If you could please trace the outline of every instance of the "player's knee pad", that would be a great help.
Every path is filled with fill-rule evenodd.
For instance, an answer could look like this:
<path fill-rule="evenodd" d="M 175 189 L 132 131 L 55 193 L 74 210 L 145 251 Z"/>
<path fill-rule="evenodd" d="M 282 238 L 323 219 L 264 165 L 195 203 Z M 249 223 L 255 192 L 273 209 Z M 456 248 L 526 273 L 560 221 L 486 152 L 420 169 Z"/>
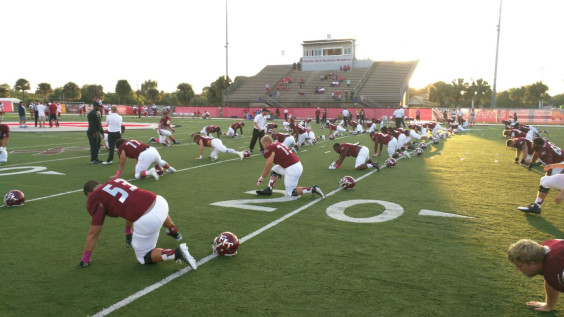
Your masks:
<path fill-rule="evenodd" d="M 546 188 L 541 185 L 540 184 L 538 191 L 544 193 L 548 194 L 550 190 L 550 188 Z"/>
<path fill-rule="evenodd" d="M 152 250 L 150 251 L 143 257 L 144 261 L 144 264 L 154 264 L 154 262 L 152 260 L 151 256 Z"/>
<path fill-rule="evenodd" d="M 278 173 L 277 173 L 274 171 L 272 171 L 271 174 L 271 176 L 274 176 L 278 178 L 279 179 L 283 178 L 282 177 L 282 175 Z"/>

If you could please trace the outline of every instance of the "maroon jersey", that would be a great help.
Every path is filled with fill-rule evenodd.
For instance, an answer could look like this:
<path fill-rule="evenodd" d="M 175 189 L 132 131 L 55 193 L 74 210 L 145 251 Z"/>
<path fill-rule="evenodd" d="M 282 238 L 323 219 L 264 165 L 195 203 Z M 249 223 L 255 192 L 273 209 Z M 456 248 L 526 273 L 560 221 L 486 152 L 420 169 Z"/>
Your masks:
<path fill-rule="evenodd" d="M 305 127 L 302 127 L 304 126 L 297 124 L 299 125 L 294 125 L 293 132 L 295 133 L 302 134 L 307 132 Z"/>
<path fill-rule="evenodd" d="M 524 125 L 520 125 L 518 128 L 518 130 L 519 130 L 525 133 L 528 133 L 530 129 L 529 126 Z"/>
<path fill-rule="evenodd" d="M 436 127 L 436 123 L 432 122 L 427 122 L 429 123 L 424 123 L 422 126 L 426 128 L 431 130 L 435 128 Z"/>
<path fill-rule="evenodd" d="M 285 138 L 289 136 L 289 135 L 284 134 L 280 133 L 275 133 L 271 135 L 274 141 L 282 143 L 285 139 Z"/>
<path fill-rule="evenodd" d="M 244 125 L 245 124 L 241 122 L 237 122 L 233 124 L 232 123 L 231 127 L 234 131 L 235 130 L 242 128 Z"/>
<path fill-rule="evenodd" d="M 55 103 L 51 103 L 48 105 L 49 111 L 49 113 L 52 114 L 57 114 L 57 105 Z"/>
<path fill-rule="evenodd" d="M 396 138 L 397 140 L 400 135 L 402 133 L 396 129 L 390 128 L 388 128 L 388 134 Z"/>
<path fill-rule="evenodd" d="M 267 123 L 266 127 L 267 129 L 268 130 L 273 129 L 278 127 L 276 123 Z"/>
<path fill-rule="evenodd" d="M 299 158 L 284 145 L 281 143 L 275 142 L 277 143 L 273 143 L 266 148 L 263 155 L 265 158 L 269 158 L 273 152 L 275 156 L 274 159 L 274 164 L 280 165 L 281 167 L 286 168 L 295 164 L 299 162 Z"/>
<path fill-rule="evenodd" d="M 564 162 L 564 155 L 561 149 L 546 140 L 544 144 L 539 150 L 535 150 L 535 153 L 538 157 L 545 165 Z"/>
<path fill-rule="evenodd" d="M 156 198 L 154 193 L 141 189 L 120 178 L 116 178 L 105 183 L 96 188 L 87 198 L 86 207 L 89 213 L 92 217 L 92 225 L 102 225 L 104 221 L 105 216 L 114 217 L 120 217 L 132 222 L 138 220 L 153 204 Z"/>
<path fill-rule="evenodd" d="M 197 139 L 196 140 L 196 144 L 199 144 L 201 140 L 203 141 L 203 145 L 205 146 L 209 146 L 206 144 L 211 144 L 212 137 L 199 135 Z"/>
<path fill-rule="evenodd" d="M 515 138 L 522 137 L 526 137 L 527 135 L 528 134 L 519 130 L 514 129 L 510 129 L 510 137 Z"/>
<path fill-rule="evenodd" d="M 326 124 L 327 128 L 331 131 L 335 131 L 336 130 L 336 126 L 334 124 L 328 123 Z"/>
<path fill-rule="evenodd" d="M 118 148 L 118 156 L 121 156 L 122 151 L 126 151 L 125 152 L 126 157 L 131 158 L 138 159 L 139 156 L 141 152 L 145 151 L 146 149 L 150 147 L 150 146 L 140 142 L 136 140 L 129 140 L 125 142 Z"/>
<path fill-rule="evenodd" d="M 388 134 L 380 133 L 381 132 L 377 133 L 376 133 L 371 137 L 372 139 L 375 143 L 386 144 L 386 145 L 392 140 L 393 136 Z"/>
<path fill-rule="evenodd" d="M 159 125 L 162 129 L 166 129 L 170 127 L 170 122 L 171 120 L 169 116 L 167 115 L 160 117 Z"/>
<path fill-rule="evenodd" d="M 212 126 L 208 126 L 206 127 L 206 131 L 209 135 L 209 133 L 214 133 L 220 131 L 220 127 L 215 125 L 210 125 Z"/>
<path fill-rule="evenodd" d="M 564 291 L 564 241 L 559 239 L 557 240 L 548 240 L 541 243 L 544 246 L 549 248 L 545 254 L 543 266 L 543 275 L 546 282 L 553 288 L 563 293 Z"/>
<path fill-rule="evenodd" d="M 9 126 L 4 124 L 0 124 L 0 139 L 7 138 L 9 138 L 10 134 L 10 130 Z"/>
<path fill-rule="evenodd" d="M 341 154 L 345 153 L 346 152 L 345 156 L 347 157 L 352 156 L 352 157 L 356 157 L 357 155 L 356 151 L 357 145 L 348 143 L 341 143 L 339 147 L 338 147 L 336 151 Z"/>
<path fill-rule="evenodd" d="M 417 124 L 415 125 L 410 125 L 409 127 L 415 131 L 419 133 L 422 131 L 422 126 Z"/>
<path fill-rule="evenodd" d="M 396 128 L 395 130 L 399 131 L 398 132 L 407 136 L 410 136 L 410 131 L 406 129 L 402 128 Z"/>
<path fill-rule="evenodd" d="M 526 144 L 528 148 L 528 154 L 532 155 L 534 152 L 531 141 L 525 138 L 521 137 L 513 139 L 513 143 L 514 147 L 520 149 L 522 148 L 524 144 Z"/>

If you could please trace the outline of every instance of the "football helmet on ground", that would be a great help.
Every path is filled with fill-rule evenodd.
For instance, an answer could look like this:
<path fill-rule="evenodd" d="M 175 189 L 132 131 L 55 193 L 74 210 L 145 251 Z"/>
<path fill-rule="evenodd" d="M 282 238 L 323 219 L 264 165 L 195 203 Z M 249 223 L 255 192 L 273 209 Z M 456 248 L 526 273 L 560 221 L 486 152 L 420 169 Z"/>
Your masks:
<path fill-rule="evenodd" d="M 334 140 L 335 138 L 335 137 L 332 133 L 329 137 L 330 140 Z"/>
<path fill-rule="evenodd" d="M 212 247 L 213 253 L 218 255 L 225 256 L 231 256 L 236 255 L 239 245 L 239 241 L 236 235 L 230 232 L 223 232 L 212 241 Z"/>
<path fill-rule="evenodd" d="M 385 160 L 386 167 L 392 167 L 396 166 L 396 160 L 393 158 L 389 158 Z"/>
<path fill-rule="evenodd" d="M 10 190 L 4 197 L 4 204 L 8 207 L 12 207 L 21 206 L 24 204 L 25 200 L 25 195 L 19 190 Z"/>
<path fill-rule="evenodd" d="M 427 144 L 423 142 L 421 143 L 420 143 L 419 147 L 424 150 L 425 148 L 426 150 Z"/>
<path fill-rule="evenodd" d="M 243 153 L 244 158 L 249 158 L 251 156 L 251 152 L 248 150 L 244 150 Z"/>
<path fill-rule="evenodd" d="M 422 148 L 419 148 L 415 149 L 415 155 L 418 156 L 422 156 L 423 154 L 423 150 Z"/>
<path fill-rule="evenodd" d="M 163 168 L 159 165 L 155 165 L 155 169 L 156 173 L 160 176 L 164 174 L 164 172 Z"/>
<path fill-rule="evenodd" d="M 356 183 L 355 179 L 351 176 L 344 176 L 339 182 L 339 186 L 343 188 L 344 189 L 352 189 L 355 187 Z"/>

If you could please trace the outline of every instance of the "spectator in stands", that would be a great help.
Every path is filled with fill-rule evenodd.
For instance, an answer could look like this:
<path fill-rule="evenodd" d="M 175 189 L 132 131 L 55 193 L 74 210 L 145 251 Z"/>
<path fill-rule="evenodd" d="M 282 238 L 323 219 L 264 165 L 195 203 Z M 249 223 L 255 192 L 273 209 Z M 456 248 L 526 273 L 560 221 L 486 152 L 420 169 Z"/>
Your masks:
<path fill-rule="evenodd" d="M 348 102 L 349 95 L 348 91 L 345 91 L 345 101 Z"/>
<path fill-rule="evenodd" d="M 351 81 L 352 80 L 348 79 L 346 81 L 347 87 L 350 87 Z"/>
<path fill-rule="evenodd" d="M 269 85 L 267 82 L 265 85 L 266 93 L 268 93 L 270 91 L 269 86 Z"/>

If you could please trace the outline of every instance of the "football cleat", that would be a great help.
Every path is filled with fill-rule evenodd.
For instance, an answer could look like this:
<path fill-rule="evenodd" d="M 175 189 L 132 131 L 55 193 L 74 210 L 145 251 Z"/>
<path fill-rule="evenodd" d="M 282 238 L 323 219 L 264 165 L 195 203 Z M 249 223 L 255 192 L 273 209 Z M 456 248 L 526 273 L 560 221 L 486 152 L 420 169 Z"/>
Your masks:
<path fill-rule="evenodd" d="M 236 235 L 230 232 L 223 232 L 212 241 L 212 247 L 213 253 L 218 255 L 225 256 L 232 256 L 236 255 L 239 245 L 239 241 Z"/>
<path fill-rule="evenodd" d="M 523 212 L 528 213 L 540 214 L 541 212 L 541 206 L 535 203 L 533 203 L 526 207 L 519 206 L 518 209 Z"/>
<path fill-rule="evenodd" d="M 327 197 L 326 196 L 321 190 L 318 186 L 319 185 L 314 185 L 312 188 L 312 193 L 318 194 L 319 195 L 323 198 Z"/>
<path fill-rule="evenodd" d="M 380 169 L 380 167 L 378 162 L 374 162 L 373 165 L 373 166 L 378 172 Z"/>
<path fill-rule="evenodd" d="M 155 138 L 153 137 L 151 137 L 148 141 L 148 143 L 155 142 Z"/>
<path fill-rule="evenodd" d="M 146 172 L 146 176 L 151 176 L 155 178 L 155 180 L 159 180 L 159 177 L 161 176 L 158 175 L 156 170 L 154 169 L 156 168 L 152 168 Z"/>
<path fill-rule="evenodd" d="M 339 186 L 344 189 L 352 189 L 355 187 L 356 183 L 355 179 L 351 176 L 345 176 L 338 182 Z"/>
<path fill-rule="evenodd" d="M 396 160 L 393 158 L 389 158 L 387 159 L 386 159 L 385 163 L 388 168 L 396 166 Z"/>
<path fill-rule="evenodd" d="M 183 261 L 188 264 L 195 270 L 197 269 L 197 264 L 196 260 L 192 257 L 188 250 L 186 243 L 182 243 L 176 248 L 175 253 L 176 259 L 179 260 Z"/>
<path fill-rule="evenodd" d="M 182 239 L 183 237 L 181 233 L 179 232 L 178 232 L 175 234 L 170 233 L 169 229 L 166 229 L 166 235 L 167 235 L 173 238 L 177 241 L 183 240 Z"/>
<path fill-rule="evenodd" d="M 173 143 L 176 144 L 180 144 L 180 142 L 176 140 L 174 140 Z"/>
<path fill-rule="evenodd" d="M 257 195 L 272 195 L 272 189 L 269 187 L 268 187 L 263 190 L 258 190 L 256 191 Z"/>
<path fill-rule="evenodd" d="M 25 195 L 19 190 L 10 190 L 4 197 L 4 204 L 8 207 L 13 207 L 20 206 L 24 205 L 25 199 Z"/>
<path fill-rule="evenodd" d="M 168 174 L 177 172 L 176 171 L 176 169 L 171 166 L 166 170 L 167 175 Z"/>

